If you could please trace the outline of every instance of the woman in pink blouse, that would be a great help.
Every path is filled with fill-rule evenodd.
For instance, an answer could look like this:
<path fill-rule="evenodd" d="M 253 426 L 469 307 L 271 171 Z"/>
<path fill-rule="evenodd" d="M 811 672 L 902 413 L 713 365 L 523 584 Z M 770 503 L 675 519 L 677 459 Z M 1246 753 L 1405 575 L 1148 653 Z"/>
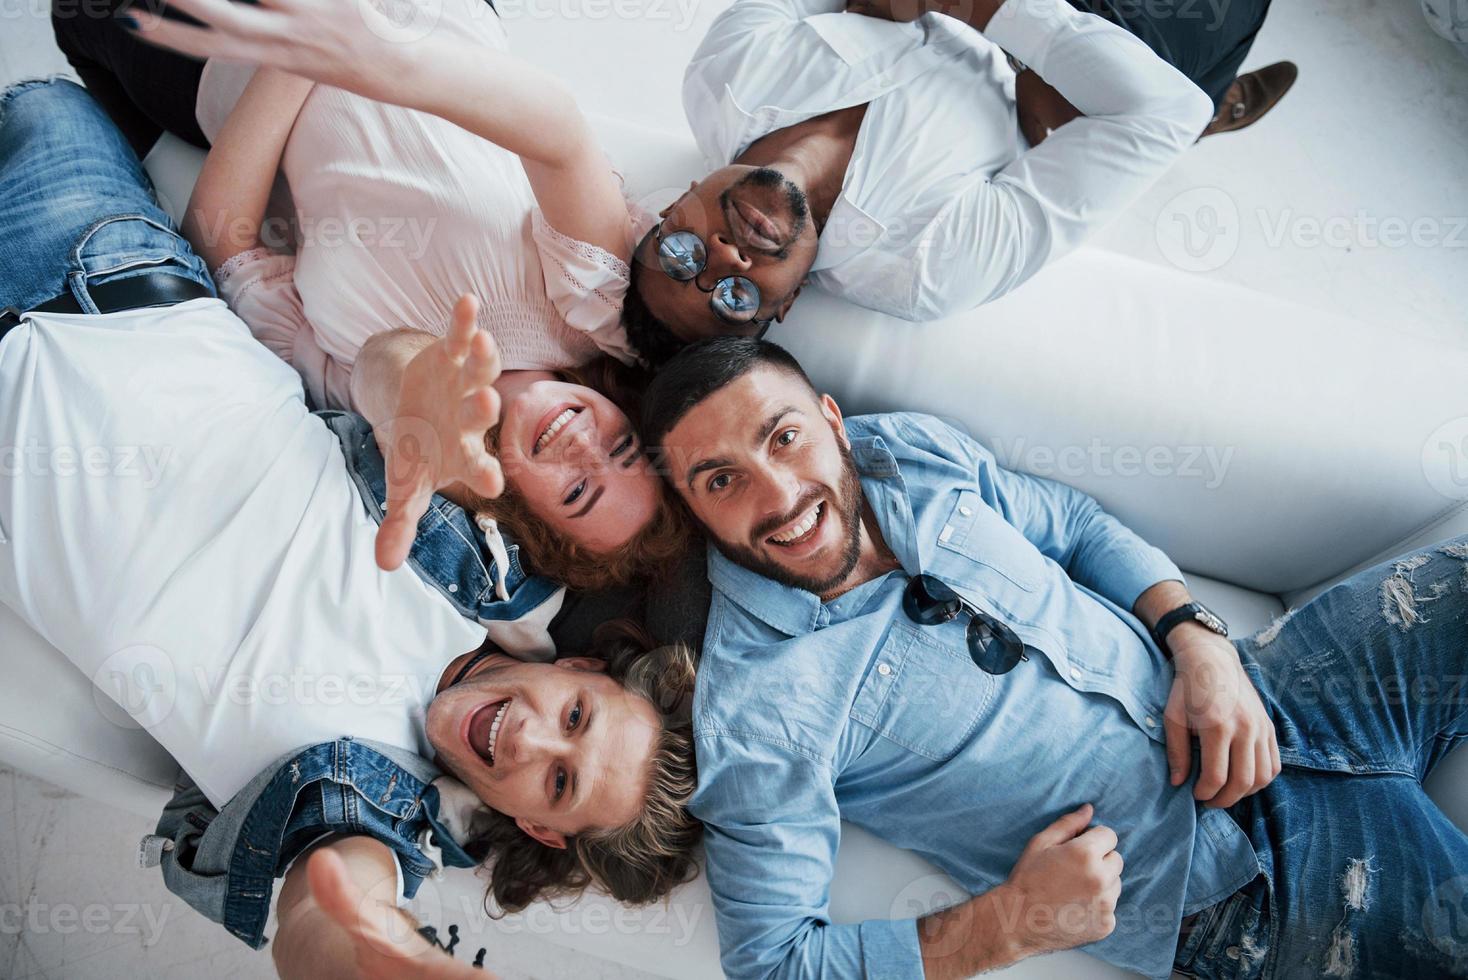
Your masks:
<path fill-rule="evenodd" d="M 634 361 L 619 319 L 636 227 L 621 185 L 568 92 L 553 77 L 508 55 L 500 20 L 483 0 L 397 1 L 387 15 L 365 2 L 344 7 L 321 0 L 250 7 L 219 0 L 177 0 L 171 5 L 202 20 L 207 29 L 148 17 L 139 36 L 207 59 L 196 103 L 198 123 L 213 145 L 187 209 L 184 229 L 213 270 L 220 292 L 261 341 L 298 369 L 318 407 L 355 408 L 377 427 L 392 464 L 391 430 L 405 419 L 444 418 L 430 437 L 444 447 L 463 437 L 457 415 L 437 411 L 434 400 L 463 387 L 464 358 L 446 361 L 442 342 L 462 295 L 475 297 L 474 321 L 494 343 L 477 367 L 492 384 L 484 410 L 500 419 L 491 436 L 508 498 L 490 503 L 461 486 L 450 492 L 481 511 L 519 517 L 514 529 L 539 573 L 582 587 L 606 585 L 668 560 L 679 522 L 624 413 L 604 395 L 577 383 L 575 369 L 601 357 Z M 277 169 L 285 176 L 294 210 L 294 254 L 265 247 L 262 230 Z M 388 514 L 382 559 L 393 565 L 404 556 L 426 499 L 421 485 Z M 549 568 L 536 550 L 559 556 Z M 494 547 L 497 528 L 481 520 Z M 561 547 L 533 547 L 554 538 Z"/>

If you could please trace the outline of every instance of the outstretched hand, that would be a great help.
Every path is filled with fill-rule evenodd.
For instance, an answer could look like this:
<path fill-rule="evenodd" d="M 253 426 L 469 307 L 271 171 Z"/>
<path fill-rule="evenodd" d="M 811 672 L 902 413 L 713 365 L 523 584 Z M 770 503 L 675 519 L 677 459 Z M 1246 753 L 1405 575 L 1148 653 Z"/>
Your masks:
<path fill-rule="evenodd" d="M 413 930 L 405 916 L 395 907 L 367 895 L 353 880 L 342 858 L 327 847 L 310 856 L 307 865 L 308 882 L 315 902 L 346 934 L 355 954 L 356 975 L 367 980 L 491 980 L 492 975 L 446 954 L 430 944 Z"/>
<path fill-rule="evenodd" d="M 501 467 L 486 447 L 486 432 L 499 420 L 500 400 L 493 386 L 501 372 L 499 354 L 489 334 L 477 328 L 478 302 L 466 294 L 457 301 L 447 335 L 419 352 L 404 370 L 394 417 L 375 428 L 385 456 L 387 491 L 386 512 L 377 537 L 376 558 L 381 569 L 392 570 L 403 564 L 412 546 L 420 519 L 426 512 L 436 491 L 460 483 L 482 497 L 497 497 L 505 487 Z"/>
<path fill-rule="evenodd" d="M 159 16 L 134 6 L 129 12 L 141 40 L 201 59 L 214 58 L 275 68 L 384 102 L 395 102 L 394 91 L 410 73 L 411 50 L 431 34 L 432 23 L 417 24 L 414 18 L 426 18 L 430 13 L 404 0 L 401 9 L 409 23 L 391 17 L 370 0 L 346 4 L 330 0 L 263 0 L 251 5 L 228 0 L 169 0 L 169 9 L 195 17 L 202 27 Z"/>

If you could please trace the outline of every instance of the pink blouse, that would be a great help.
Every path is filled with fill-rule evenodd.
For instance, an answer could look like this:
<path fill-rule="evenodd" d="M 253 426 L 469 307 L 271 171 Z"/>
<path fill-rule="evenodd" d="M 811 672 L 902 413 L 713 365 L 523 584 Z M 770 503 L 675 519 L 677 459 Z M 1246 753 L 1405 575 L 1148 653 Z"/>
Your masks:
<path fill-rule="evenodd" d="M 357 353 L 372 333 L 408 326 L 443 335 L 458 297 L 468 291 L 481 299 L 480 325 L 495 337 L 505 368 L 553 370 L 583 364 L 604 352 L 629 363 L 635 359 L 619 319 L 629 277 L 627 263 L 607 251 L 558 233 L 543 218 L 517 156 L 438 117 L 365 99 L 342 90 L 319 85 L 307 97 L 284 151 L 282 167 L 295 208 L 297 251 L 292 256 L 258 248 L 232 257 L 214 273 L 220 294 L 266 346 L 297 369 L 318 407 L 350 408 L 349 379 Z M 202 130 L 214 139 L 254 69 L 211 60 L 203 71 L 196 109 Z M 482 9 L 456 23 L 498 49 L 506 46 L 503 30 L 482 0 L 448 0 Z"/>

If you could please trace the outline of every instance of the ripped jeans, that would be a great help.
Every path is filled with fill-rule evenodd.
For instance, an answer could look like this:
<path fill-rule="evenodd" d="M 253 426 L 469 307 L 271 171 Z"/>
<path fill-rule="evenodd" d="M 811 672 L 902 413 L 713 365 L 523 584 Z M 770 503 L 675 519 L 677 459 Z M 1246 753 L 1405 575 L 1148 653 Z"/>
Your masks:
<path fill-rule="evenodd" d="M 1178 942 L 1177 971 L 1200 978 L 1376 977 L 1380 978 L 1468 977 L 1468 839 L 1423 791 L 1423 779 L 1455 746 L 1468 740 L 1468 537 L 1462 537 L 1369 569 L 1332 588 L 1257 636 L 1236 644 L 1277 728 L 1283 771 L 1270 786 L 1229 810 L 1255 846 L 1264 873 L 1234 896 L 1201 912 Z"/>

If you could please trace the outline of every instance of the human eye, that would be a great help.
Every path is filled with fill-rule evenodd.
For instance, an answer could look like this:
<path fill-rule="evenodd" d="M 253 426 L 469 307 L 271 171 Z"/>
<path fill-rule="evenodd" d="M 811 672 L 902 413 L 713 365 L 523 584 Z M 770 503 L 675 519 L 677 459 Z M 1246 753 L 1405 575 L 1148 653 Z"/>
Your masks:
<path fill-rule="evenodd" d="M 615 459 L 628 451 L 632 446 L 635 440 L 629 432 L 616 446 L 610 454 L 611 458 Z"/>
<path fill-rule="evenodd" d="M 793 443 L 798 435 L 798 431 L 794 428 L 789 428 L 777 434 L 776 439 L 777 445 L 782 447 L 787 446 Z"/>
<path fill-rule="evenodd" d="M 720 473 L 712 477 L 708 482 L 707 487 L 710 492 L 717 493 L 727 488 L 732 481 L 732 475 L 725 473 Z"/>
<path fill-rule="evenodd" d="M 553 801 L 559 802 L 564 794 L 567 780 L 567 775 L 565 769 L 557 768 L 554 780 Z"/>
<path fill-rule="evenodd" d="M 585 492 L 587 485 L 587 480 L 583 480 L 575 486 L 564 500 L 564 504 L 569 505 L 574 504 Z"/>
<path fill-rule="evenodd" d="M 583 715 L 583 708 L 581 702 L 577 701 L 573 706 L 568 716 L 567 723 L 567 731 L 575 731 L 580 725 Z"/>

